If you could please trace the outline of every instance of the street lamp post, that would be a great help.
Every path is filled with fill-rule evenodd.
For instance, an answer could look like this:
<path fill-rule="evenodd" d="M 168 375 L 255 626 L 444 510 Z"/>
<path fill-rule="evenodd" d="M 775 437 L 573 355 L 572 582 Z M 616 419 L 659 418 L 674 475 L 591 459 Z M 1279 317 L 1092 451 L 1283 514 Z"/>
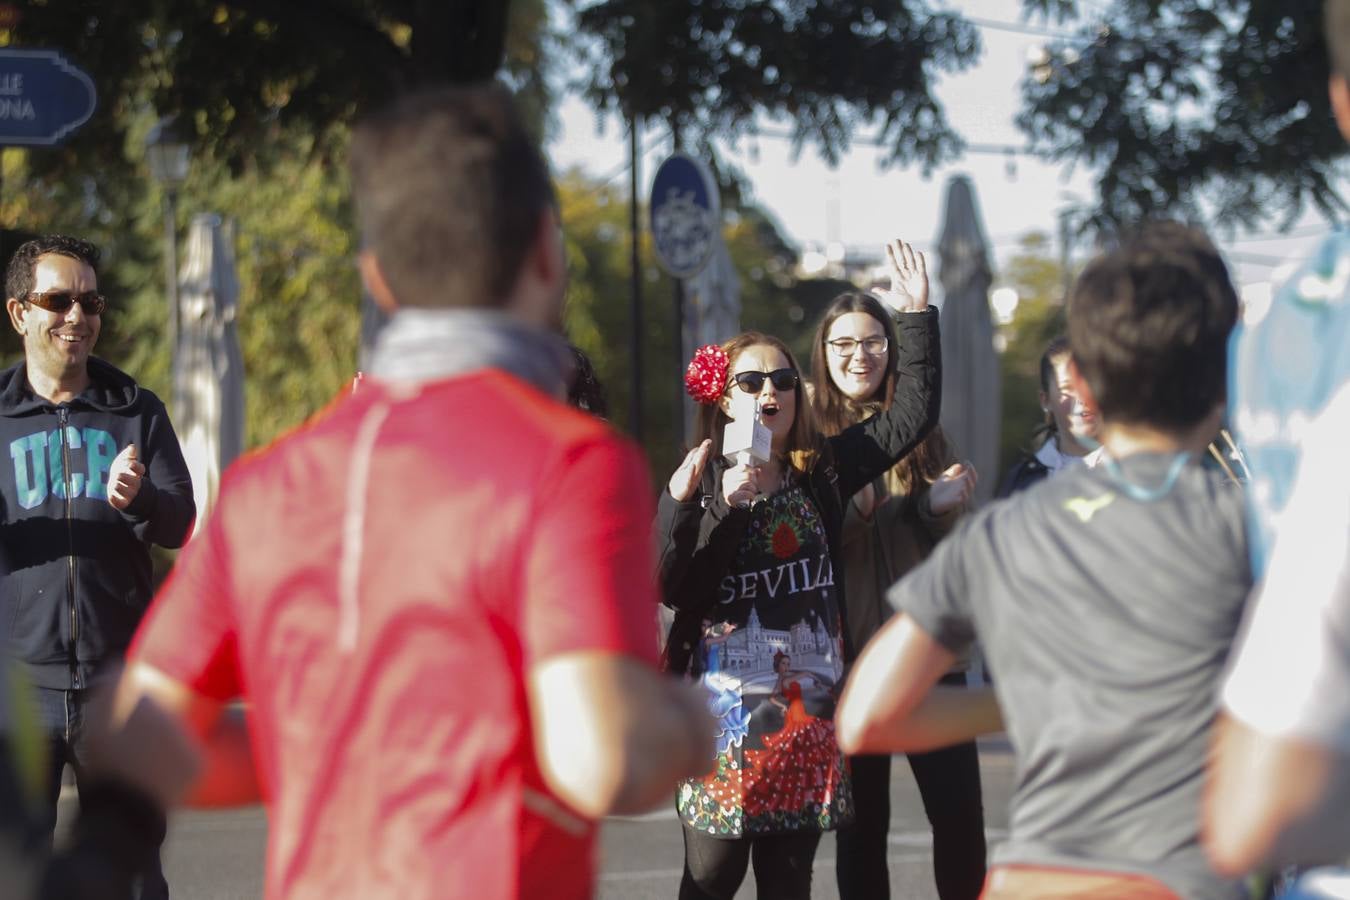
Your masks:
<path fill-rule="evenodd" d="M 187 177 L 191 151 L 178 128 L 175 115 L 162 118 L 151 130 L 146 137 L 146 156 L 152 177 L 164 187 L 163 206 L 165 225 L 165 267 L 169 313 L 169 333 L 171 354 L 177 354 L 180 331 L 177 274 L 176 268 L 177 248 L 175 207 L 178 188 Z"/>

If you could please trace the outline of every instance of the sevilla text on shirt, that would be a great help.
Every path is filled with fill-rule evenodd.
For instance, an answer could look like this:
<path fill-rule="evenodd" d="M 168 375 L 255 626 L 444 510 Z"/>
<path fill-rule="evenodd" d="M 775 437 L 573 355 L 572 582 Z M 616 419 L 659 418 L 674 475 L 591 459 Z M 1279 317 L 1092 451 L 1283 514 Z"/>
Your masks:
<path fill-rule="evenodd" d="M 720 587 L 722 594 L 719 602 L 725 604 L 732 603 L 739 599 L 755 599 L 761 596 L 774 599 L 784 587 L 788 595 L 834 586 L 834 579 L 828 552 L 822 552 L 814 562 L 809 559 L 796 560 L 773 567 L 726 576 L 722 580 Z M 761 582 L 765 593 L 759 594 Z"/>

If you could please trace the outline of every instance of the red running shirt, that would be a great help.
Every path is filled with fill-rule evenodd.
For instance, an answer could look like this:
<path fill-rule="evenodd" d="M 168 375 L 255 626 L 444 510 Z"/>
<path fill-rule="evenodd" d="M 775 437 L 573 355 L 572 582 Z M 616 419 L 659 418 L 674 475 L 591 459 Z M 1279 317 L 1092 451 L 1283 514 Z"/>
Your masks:
<path fill-rule="evenodd" d="M 573 814 L 546 790 L 538 769 L 526 703 L 525 676 L 531 665 L 558 654 L 590 650 L 630 655 L 655 665 L 652 625 L 656 599 L 648 539 L 652 510 L 643 460 L 637 450 L 597 420 L 564 407 L 509 375 L 488 371 L 407 389 L 368 380 L 308 425 L 229 470 L 218 506 L 188 547 L 143 622 L 131 655 L 216 700 L 246 697 L 256 766 L 268 792 L 267 898 L 583 898 L 592 892 L 595 823 Z"/>

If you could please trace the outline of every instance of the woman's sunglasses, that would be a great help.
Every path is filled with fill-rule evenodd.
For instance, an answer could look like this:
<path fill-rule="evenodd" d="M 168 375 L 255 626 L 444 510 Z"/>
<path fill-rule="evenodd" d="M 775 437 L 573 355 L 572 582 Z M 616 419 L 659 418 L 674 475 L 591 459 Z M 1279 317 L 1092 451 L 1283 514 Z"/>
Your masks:
<path fill-rule="evenodd" d="M 107 304 L 105 298 L 97 292 L 76 293 L 69 291 L 50 291 L 48 292 L 35 292 L 27 294 L 26 301 L 49 312 L 60 314 L 66 312 L 77 302 L 87 316 L 100 315 L 105 311 Z"/>
<path fill-rule="evenodd" d="M 750 394 L 758 394 L 762 389 L 766 379 L 770 380 L 777 391 L 787 391 L 793 389 L 797 386 L 799 378 L 796 370 L 791 368 L 783 368 L 768 373 L 760 371 L 744 371 L 733 376 L 731 380 L 743 391 Z"/>

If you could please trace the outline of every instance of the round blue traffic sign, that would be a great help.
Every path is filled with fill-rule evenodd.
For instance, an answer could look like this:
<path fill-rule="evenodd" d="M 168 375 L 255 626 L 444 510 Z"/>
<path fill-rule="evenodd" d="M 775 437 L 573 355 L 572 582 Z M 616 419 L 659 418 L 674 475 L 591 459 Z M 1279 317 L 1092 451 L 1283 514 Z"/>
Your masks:
<path fill-rule="evenodd" d="M 691 278 L 702 270 L 711 256 L 719 233 L 720 217 L 717 187 L 709 169 L 697 159 L 678 153 L 666 159 L 658 169 L 652 183 L 650 207 L 651 230 L 658 260 L 672 276 L 683 279 Z"/>

